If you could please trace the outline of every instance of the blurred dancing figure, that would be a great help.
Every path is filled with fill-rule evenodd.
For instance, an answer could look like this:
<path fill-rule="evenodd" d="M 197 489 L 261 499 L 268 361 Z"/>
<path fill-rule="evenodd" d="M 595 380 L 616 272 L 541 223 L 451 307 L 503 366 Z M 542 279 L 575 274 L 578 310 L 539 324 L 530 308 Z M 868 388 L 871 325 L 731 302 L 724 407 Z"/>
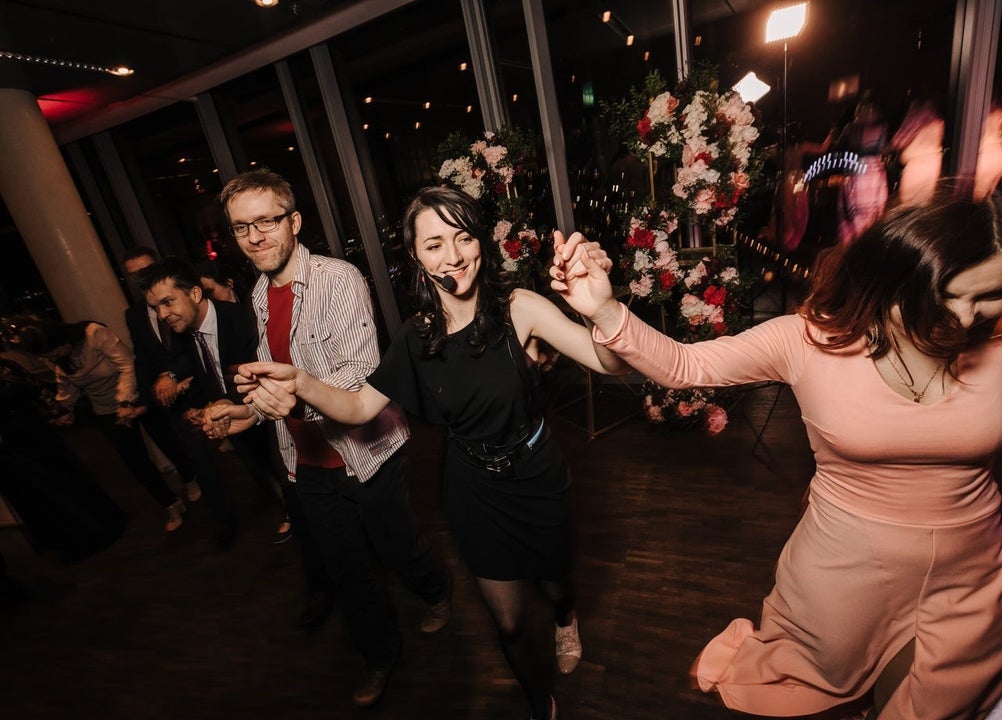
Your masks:
<path fill-rule="evenodd" d="M 907 206 L 927 203 L 933 196 L 936 185 L 941 173 L 943 149 L 942 145 L 946 123 L 929 102 L 914 102 L 911 106 L 899 129 L 891 139 L 890 148 L 898 153 L 902 167 L 897 196 L 898 204 Z"/>
<path fill-rule="evenodd" d="M 887 126 L 879 110 L 871 100 L 862 99 L 856 109 L 854 119 L 843 130 L 836 144 L 838 150 L 853 152 L 859 156 L 858 170 L 844 180 L 837 203 L 838 225 L 838 242 L 843 245 L 849 244 L 876 221 L 884 211 L 888 195 L 888 184 L 882 156 L 887 140 Z"/>

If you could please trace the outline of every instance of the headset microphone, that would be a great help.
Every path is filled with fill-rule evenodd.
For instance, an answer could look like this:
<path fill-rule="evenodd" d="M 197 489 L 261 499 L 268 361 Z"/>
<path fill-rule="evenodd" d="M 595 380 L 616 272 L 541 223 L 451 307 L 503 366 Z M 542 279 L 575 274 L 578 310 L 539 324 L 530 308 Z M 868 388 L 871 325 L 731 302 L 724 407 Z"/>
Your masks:
<path fill-rule="evenodd" d="M 458 282 L 450 275 L 440 276 L 435 275 L 429 272 L 428 275 L 434 280 L 448 293 L 454 293 L 458 286 Z"/>

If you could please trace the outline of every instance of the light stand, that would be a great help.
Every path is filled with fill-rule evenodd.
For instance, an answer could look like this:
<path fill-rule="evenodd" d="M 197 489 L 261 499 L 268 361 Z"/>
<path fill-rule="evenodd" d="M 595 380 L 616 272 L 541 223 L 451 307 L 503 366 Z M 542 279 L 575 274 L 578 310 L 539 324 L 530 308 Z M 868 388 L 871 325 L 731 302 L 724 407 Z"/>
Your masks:
<path fill-rule="evenodd" d="M 785 238 L 785 224 L 784 211 L 787 176 L 786 170 L 788 111 L 788 39 L 799 35 L 806 22 L 807 3 L 803 2 L 772 11 L 767 21 L 765 42 L 783 41 L 782 107 L 782 120 L 779 150 L 779 172 L 778 195 L 776 209 L 776 218 L 775 241 L 780 248 Z M 785 312 L 785 287 L 781 277 L 781 302 L 783 306 L 779 312 Z"/>

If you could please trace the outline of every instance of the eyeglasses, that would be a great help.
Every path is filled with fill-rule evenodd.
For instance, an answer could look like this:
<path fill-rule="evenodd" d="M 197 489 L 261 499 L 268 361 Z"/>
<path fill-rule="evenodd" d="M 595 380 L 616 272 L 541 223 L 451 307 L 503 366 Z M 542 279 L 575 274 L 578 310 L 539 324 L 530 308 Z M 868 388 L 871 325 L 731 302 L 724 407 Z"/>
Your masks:
<path fill-rule="evenodd" d="M 247 236 L 252 226 L 261 233 L 270 233 L 276 229 L 283 219 L 291 215 L 293 211 L 288 211 L 280 215 L 262 218 L 248 223 L 236 223 L 229 226 L 228 231 L 233 237 L 240 238 Z"/>

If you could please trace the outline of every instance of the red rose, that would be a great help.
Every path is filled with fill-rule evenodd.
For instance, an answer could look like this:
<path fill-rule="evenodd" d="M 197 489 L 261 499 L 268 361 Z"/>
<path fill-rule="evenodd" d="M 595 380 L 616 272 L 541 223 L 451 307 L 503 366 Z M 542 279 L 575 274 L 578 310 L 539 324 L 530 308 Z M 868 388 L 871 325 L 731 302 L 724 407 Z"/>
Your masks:
<path fill-rule="evenodd" d="M 726 335 L 728 332 L 728 325 L 724 322 L 720 322 L 718 323 L 713 323 L 712 326 L 715 332 L 719 335 Z"/>
<path fill-rule="evenodd" d="M 653 232 L 642 227 L 638 227 L 634 231 L 632 235 L 628 238 L 626 244 L 628 247 L 643 248 L 653 248 L 655 243 L 655 236 Z"/>
<path fill-rule="evenodd" d="M 727 291 L 725 287 L 708 286 L 703 293 L 703 298 L 706 303 L 712 305 L 722 307 L 726 300 Z"/>
<path fill-rule="evenodd" d="M 533 254 L 538 255 L 541 245 L 539 238 L 537 236 L 533 235 L 530 239 L 529 243 Z"/>
<path fill-rule="evenodd" d="M 516 260 L 520 258 L 522 250 L 522 243 L 517 239 L 509 239 L 504 241 L 503 248 L 510 258 Z"/>
<path fill-rule="evenodd" d="M 649 136 L 652 130 L 652 124 L 647 114 L 645 113 L 642 119 L 638 122 L 637 129 L 642 141 L 646 144 L 650 144 Z"/>
<path fill-rule="evenodd" d="M 658 276 L 659 284 L 663 290 L 670 290 L 676 283 L 676 277 L 671 271 L 661 271 Z"/>

